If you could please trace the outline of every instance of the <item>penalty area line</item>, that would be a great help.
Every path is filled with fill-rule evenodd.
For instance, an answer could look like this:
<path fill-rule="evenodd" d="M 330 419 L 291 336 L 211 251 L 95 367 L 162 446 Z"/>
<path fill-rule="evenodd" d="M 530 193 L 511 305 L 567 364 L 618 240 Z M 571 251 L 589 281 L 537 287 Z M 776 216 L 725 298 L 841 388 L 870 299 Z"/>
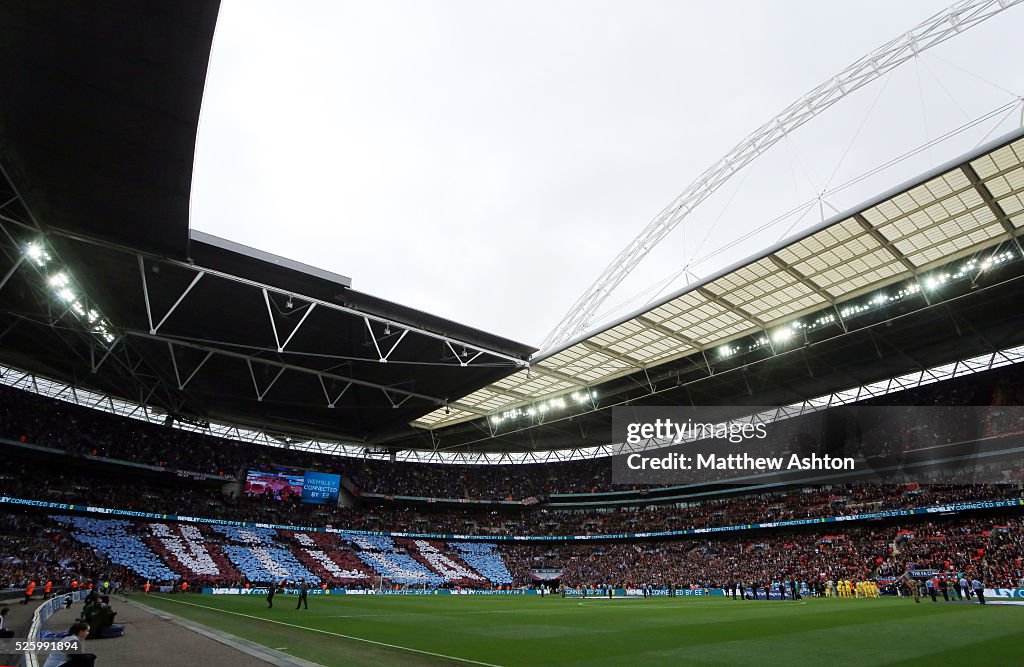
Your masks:
<path fill-rule="evenodd" d="M 307 631 L 375 645 L 403 651 L 486 667 L 501 667 L 500 665 L 454 656 L 368 639 L 281 621 L 238 612 L 230 611 L 210 606 L 168 598 L 160 598 L 174 603 L 201 608 L 221 613 L 239 616 L 259 621 L 281 625 Z"/>

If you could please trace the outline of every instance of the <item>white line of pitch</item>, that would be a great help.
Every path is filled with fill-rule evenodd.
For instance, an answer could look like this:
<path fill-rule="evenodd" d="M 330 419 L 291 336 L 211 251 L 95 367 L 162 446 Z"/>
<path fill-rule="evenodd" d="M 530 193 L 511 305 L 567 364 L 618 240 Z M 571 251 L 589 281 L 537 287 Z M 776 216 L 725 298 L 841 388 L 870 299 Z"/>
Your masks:
<path fill-rule="evenodd" d="M 478 665 L 485 667 L 502 667 L 495 664 L 408 647 L 378 641 L 310 627 L 295 624 L 222 609 L 218 608 L 170 598 L 160 598 L 168 601 L 206 609 L 226 614 L 230 614 L 265 622 L 277 624 L 317 633 L 324 634 L 399 650 L 441 658 L 460 662 Z"/>

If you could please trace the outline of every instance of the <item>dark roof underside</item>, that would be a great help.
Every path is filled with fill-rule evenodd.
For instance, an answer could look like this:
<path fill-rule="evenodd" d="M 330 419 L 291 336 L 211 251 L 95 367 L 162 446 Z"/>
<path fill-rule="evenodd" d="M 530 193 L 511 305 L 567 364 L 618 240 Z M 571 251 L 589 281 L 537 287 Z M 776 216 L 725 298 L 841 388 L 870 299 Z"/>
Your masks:
<path fill-rule="evenodd" d="M 201 235 L 189 239 L 189 198 L 199 115 L 219 1 L 161 2 L 16 1 L 0 3 L 0 161 L 8 178 L 0 178 L 1 278 L 35 240 L 45 243 L 55 257 L 43 268 L 24 260 L 0 289 L 0 361 L 79 386 L 159 407 L 174 414 L 298 434 L 365 441 L 409 429 L 409 421 L 512 371 L 534 348 L 352 290 L 346 278 Z M 118 342 L 108 347 L 77 320 L 47 282 L 60 267 L 73 276 L 75 290 L 106 318 Z"/>
<path fill-rule="evenodd" d="M 158 253 L 183 257 L 187 248 L 191 178 L 199 115 L 219 0 L 191 0 L 180 2 L 82 2 L 47 0 L 14 0 L 0 3 L 0 82 L 4 100 L 0 108 L 0 139 L 4 161 L 40 224 L 93 236 Z"/>

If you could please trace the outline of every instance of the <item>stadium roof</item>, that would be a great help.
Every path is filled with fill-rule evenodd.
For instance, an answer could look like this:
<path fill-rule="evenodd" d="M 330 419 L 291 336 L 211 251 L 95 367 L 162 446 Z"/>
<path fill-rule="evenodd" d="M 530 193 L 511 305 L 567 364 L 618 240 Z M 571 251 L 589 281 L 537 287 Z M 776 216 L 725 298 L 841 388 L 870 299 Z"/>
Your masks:
<path fill-rule="evenodd" d="M 0 271 L 0 335 L 4 362 L 72 385 L 157 407 L 180 419 L 227 421 L 278 433 L 314 435 L 361 443 L 407 427 L 410 421 L 523 366 L 534 348 L 355 291 L 350 279 L 189 229 L 189 195 L 200 105 L 219 2 L 203 1 L 170 6 L 148 3 L 89 4 L 45 1 L 4 4 L 0 9 L 0 79 L 6 100 L 0 111 L 0 228 L 0 244 L 9 261 Z"/>
<path fill-rule="evenodd" d="M 683 288 L 652 305 L 534 358 L 529 370 L 521 370 L 458 400 L 461 407 L 492 413 L 500 423 L 504 414 L 551 398 L 567 396 L 569 402 L 587 403 L 591 390 L 617 378 L 644 372 L 683 357 L 696 357 L 700 365 L 708 365 L 708 356 L 732 356 L 731 341 L 758 335 L 757 345 L 782 346 L 814 323 L 801 318 L 845 319 L 844 304 L 908 280 L 924 289 L 918 278 L 930 271 L 1003 242 L 1016 239 L 1024 222 L 1024 132 L 1017 131 L 844 213 L 838 215 L 759 254 Z M 432 430 L 477 418 L 469 409 L 448 413 L 436 410 L 413 423 Z"/>

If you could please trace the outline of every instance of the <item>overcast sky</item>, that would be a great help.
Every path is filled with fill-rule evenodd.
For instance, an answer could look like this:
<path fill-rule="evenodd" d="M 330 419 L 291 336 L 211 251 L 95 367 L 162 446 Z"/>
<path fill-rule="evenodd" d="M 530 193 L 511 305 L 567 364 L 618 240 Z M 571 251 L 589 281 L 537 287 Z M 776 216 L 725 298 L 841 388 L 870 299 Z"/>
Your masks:
<path fill-rule="evenodd" d="M 950 4 L 947 0 L 824 2 L 724 2 L 473 1 L 271 2 L 224 0 L 218 23 L 202 111 L 192 194 L 192 227 L 345 275 L 362 291 L 536 345 L 617 253 L 706 167 L 791 102 L 857 59 Z M 711 252 L 785 211 L 1024 94 L 1018 37 L 1024 33 L 1024 6 L 1001 14 L 852 95 L 739 175 L 659 246 L 605 305 L 606 315 L 622 314 L 683 283 L 679 273 L 685 263 L 704 276 L 834 212 L 823 204 L 783 220 L 723 253 Z M 1020 124 L 1020 112 L 976 127 L 865 181 L 825 196 L 828 205 L 842 211 Z"/>

